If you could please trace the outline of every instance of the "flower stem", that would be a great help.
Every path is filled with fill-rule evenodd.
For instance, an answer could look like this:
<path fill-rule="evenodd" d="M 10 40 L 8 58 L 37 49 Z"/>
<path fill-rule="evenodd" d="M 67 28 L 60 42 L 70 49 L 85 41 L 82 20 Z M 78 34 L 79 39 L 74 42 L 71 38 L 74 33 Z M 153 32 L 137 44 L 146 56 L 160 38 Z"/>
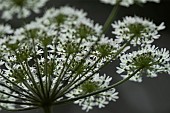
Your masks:
<path fill-rule="evenodd" d="M 119 4 L 120 0 L 119 0 L 115 6 L 113 8 L 111 12 L 104 25 L 103 29 L 103 33 L 106 33 L 107 32 L 109 28 L 117 13 L 118 7 L 119 9 Z"/>
<path fill-rule="evenodd" d="M 138 72 L 145 67 L 141 67 L 135 71 L 130 75 L 126 78 L 119 81 L 114 84 L 110 85 L 109 87 L 105 88 L 102 89 L 88 94 L 79 96 L 74 98 L 63 100 L 62 100 L 58 102 L 54 103 L 56 105 L 66 103 L 71 102 L 84 98 L 94 95 L 95 95 L 108 90 L 122 84 L 128 80 L 132 77 Z"/>
<path fill-rule="evenodd" d="M 43 109 L 44 113 L 52 113 L 52 107 L 50 106 L 44 106 Z"/>

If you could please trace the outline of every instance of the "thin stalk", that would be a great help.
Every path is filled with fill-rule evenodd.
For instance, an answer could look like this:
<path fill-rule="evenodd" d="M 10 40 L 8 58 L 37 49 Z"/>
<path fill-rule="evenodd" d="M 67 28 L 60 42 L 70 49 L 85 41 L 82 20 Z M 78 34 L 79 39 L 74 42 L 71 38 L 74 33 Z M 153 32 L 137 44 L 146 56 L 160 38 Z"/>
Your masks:
<path fill-rule="evenodd" d="M 51 73 L 49 74 L 48 81 L 49 81 L 49 88 L 48 88 L 48 92 L 51 92 L 51 89 L 52 89 L 52 80 L 51 77 L 53 77 L 54 76 L 54 69 L 55 69 L 55 57 L 56 57 L 57 49 L 56 48 L 57 48 L 57 43 L 55 43 L 54 48 L 55 50 L 54 50 L 54 58 L 52 59 L 52 63 L 51 63 Z M 50 94 L 50 93 L 49 93 Z M 49 96 L 50 96 L 50 95 Z"/>
<path fill-rule="evenodd" d="M 71 86 L 63 89 L 65 90 L 61 92 L 59 96 L 58 94 L 57 97 L 55 99 L 60 97 L 65 94 L 77 87 L 83 83 L 87 80 L 89 79 L 94 75 L 100 70 L 105 67 L 105 66 L 111 62 L 111 60 L 115 59 L 122 51 L 126 48 L 133 38 L 133 35 L 130 40 L 122 46 L 123 47 L 119 49 L 115 54 L 115 56 L 114 54 L 110 60 L 109 60 L 97 70 L 94 72 L 93 73 L 93 74 L 87 77 L 79 83 L 73 87 L 71 88 L 70 89 Z"/>
<path fill-rule="evenodd" d="M 38 92 L 37 91 L 38 95 L 38 97 L 41 101 L 42 97 L 41 92 L 34 78 L 30 68 L 28 64 L 28 61 L 24 61 L 26 62 L 26 66 L 27 70 L 25 69 L 24 69 L 28 75 L 29 73 L 32 79 L 31 80 L 34 86 L 37 90 Z M 27 71 L 28 69 L 28 73 Z"/>
<path fill-rule="evenodd" d="M 28 101 L 32 101 L 29 99 L 20 97 L 20 96 L 13 95 L 9 93 L 7 93 L 3 91 L 0 90 L 1 95 L 2 94 L 6 94 L 5 95 L 19 99 Z"/>
<path fill-rule="evenodd" d="M 70 56 L 70 54 L 68 54 L 66 58 L 66 60 L 62 69 L 57 80 L 57 82 L 56 82 L 51 94 L 51 98 L 52 97 L 54 96 L 57 89 L 63 77 L 62 78 L 63 74 L 63 73 L 65 69 Z"/>
<path fill-rule="evenodd" d="M 105 23 L 103 28 L 103 32 L 101 33 L 106 33 L 110 27 L 110 26 L 114 19 L 117 13 L 118 7 L 119 9 L 119 4 L 121 0 L 117 1 L 117 2 L 115 6 L 114 6 L 112 10 Z"/>
<path fill-rule="evenodd" d="M 32 88 L 34 90 L 35 93 L 34 94 L 36 94 L 36 97 L 38 100 L 41 100 L 42 97 L 41 97 L 41 94 L 36 82 L 35 82 L 35 80 L 31 72 L 30 68 L 29 67 L 27 63 L 27 61 L 25 61 L 26 63 L 27 70 L 26 69 L 23 63 L 21 62 L 22 67 L 23 67 L 24 70 L 27 74 L 32 83 L 33 83 L 33 85 L 36 89 Z M 27 70 L 29 70 L 27 71 Z"/>
<path fill-rule="evenodd" d="M 14 88 L 12 88 L 2 83 L 0 83 L 0 87 L 1 86 L 5 87 L 11 90 L 12 91 L 24 96 L 34 100 L 37 101 L 36 98 L 31 98 L 27 95 L 22 93 Z M 39 100 L 38 99 L 38 101 L 39 101 Z"/>
<path fill-rule="evenodd" d="M 100 41 L 100 36 L 103 34 L 101 33 L 99 37 L 98 35 L 98 38 L 95 42 L 90 48 L 90 52 L 89 50 L 88 53 L 83 57 L 81 61 L 75 68 L 70 75 L 71 78 L 74 73 L 75 72 L 79 69 L 84 62 L 84 60 L 86 60 L 90 54 L 91 52 L 91 50 L 93 50 L 96 44 Z"/>
<path fill-rule="evenodd" d="M 20 90 L 20 91 L 14 89 L 14 88 L 11 88 L 13 91 L 15 90 L 16 93 L 20 94 L 26 97 L 32 99 L 32 100 L 36 100 L 37 101 L 37 99 L 35 99 L 34 95 L 29 92 L 21 87 L 19 86 L 18 85 L 11 81 L 6 77 L 4 75 L 0 74 L 6 80 Z M 22 90 L 24 92 L 30 95 L 23 94 L 23 93 L 21 93 Z M 9 87 L 10 88 L 10 87 Z"/>
<path fill-rule="evenodd" d="M 145 67 L 142 67 L 138 69 L 130 75 L 124 79 L 121 80 L 112 85 L 107 87 L 108 88 L 104 88 L 100 90 L 94 92 L 84 95 L 69 99 L 65 100 L 62 100 L 58 102 L 55 102 L 54 105 L 63 104 L 69 102 L 75 101 L 80 99 L 85 98 L 90 96 L 95 95 L 108 90 L 122 84 L 128 80 L 132 77 L 138 72 Z"/>
<path fill-rule="evenodd" d="M 45 86 L 46 88 L 45 93 L 47 97 L 49 96 L 50 92 L 48 92 L 48 83 L 49 85 L 48 79 L 49 77 L 47 76 L 49 76 L 47 72 L 47 61 L 48 63 L 47 54 L 48 54 L 47 51 L 47 46 L 45 44 L 44 51 L 44 56 L 45 60 L 44 69 L 44 76 L 46 77 L 45 81 L 46 79 L 45 83 L 46 81 Z"/>
<path fill-rule="evenodd" d="M 36 95 L 38 96 L 34 98 L 39 98 L 39 96 L 34 88 L 32 88 L 30 84 L 21 77 L 19 73 L 18 75 L 19 79 L 20 79 L 24 82 L 22 82 L 31 92 L 35 94 L 34 96 Z M 26 69 L 25 68 L 25 67 L 22 62 L 20 58 L 20 57 L 16 51 L 14 51 L 14 52 L 17 57 L 17 61 L 18 59 L 20 63 L 24 70 L 27 74 L 29 79 L 31 79 L 33 81 L 31 77 L 28 73 Z M 22 73 L 23 75 L 25 74 L 23 73 Z M 33 84 L 34 84 L 34 83 L 33 82 Z"/>
<path fill-rule="evenodd" d="M 25 86 L 26 87 L 33 93 L 35 98 L 40 98 L 36 96 L 38 96 L 38 95 L 35 89 L 26 81 L 25 82 L 25 78 L 24 80 L 20 74 L 18 74 L 18 77 L 24 82 L 22 82 Z M 23 74 L 23 73 L 22 72 L 22 74 Z"/>
<path fill-rule="evenodd" d="M 38 63 L 38 59 L 36 55 L 36 51 L 35 46 L 34 38 L 32 38 L 33 47 L 34 51 L 35 62 L 37 69 L 37 73 L 40 85 L 43 95 L 45 96 L 44 86 L 43 83 L 41 73 L 40 71 L 40 67 Z"/>
<path fill-rule="evenodd" d="M 70 87 L 72 87 L 75 83 L 77 83 L 79 80 L 81 80 L 82 77 L 85 76 L 101 60 L 102 57 L 99 58 L 93 65 L 85 72 L 79 78 L 77 78 L 78 77 L 78 73 L 73 79 L 67 86 L 63 88 L 63 90 L 60 91 L 60 93 L 58 95 L 56 94 L 55 100 L 56 98 L 58 98 L 58 96 L 60 96 L 63 95 L 63 92 L 65 94 L 65 92 L 67 92 Z M 87 79 L 91 78 L 92 76 L 86 77 Z M 84 81 L 82 82 L 82 81 L 80 83 L 83 83 Z M 74 89 L 74 88 L 71 88 L 71 89 Z M 77 79 L 76 78 L 77 78 Z M 70 90 L 69 90 L 70 91 Z"/>
<path fill-rule="evenodd" d="M 36 84 L 33 76 L 31 75 L 33 74 L 29 74 L 24 65 L 22 62 L 22 59 L 21 61 L 20 57 L 16 51 L 14 51 L 17 57 L 17 58 L 19 61 L 22 67 L 26 73 L 28 77 L 36 88 L 37 88 L 37 84 Z M 22 83 L 35 94 L 36 98 L 38 98 L 39 100 L 40 94 L 40 93 L 36 92 L 40 90 L 37 89 L 37 91 L 32 87 L 30 86 L 28 82 L 23 79 L 20 75 L 19 73 L 18 75 L 20 78 L 21 79 L 25 82 Z M 22 73 L 23 75 L 25 74 L 23 73 Z"/>
<path fill-rule="evenodd" d="M 64 67 L 63 67 L 64 69 L 62 69 L 63 70 L 63 72 L 61 72 L 61 78 L 60 79 L 58 79 L 58 81 L 60 83 L 62 80 L 67 71 L 68 71 L 68 69 L 69 69 L 70 65 L 74 62 L 74 59 L 77 54 L 77 52 L 74 53 L 74 55 L 72 57 L 71 61 L 69 62 L 68 66 L 66 67 L 67 61 L 68 59 L 66 61 L 64 65 Z M 55 86 L 51 96 L 50 96 L 55 97 L 56 94 L 57 93 L 56 90 L 59 85 L 59 84 L 55 84 Z M 81 40 L 79 42 L 77 47 L 77 50 L 79 50 L 80 46 L 82 42 L 83 38 L 81 38 Z M 66 67 L 66 70 L 64 70 L 65 68 Z M 70 76 L 72 76 L 72 74 Z M 60 88 L 59 90 L 61 90 Z M 70 56 L 70 53 L 69 56 Z M 69 58 L 69 57 L 68 57 Z M 59 77 L 60 77 L 60 76 Z M 58 92 L 59 92 L 59 91 Z"/>
<path fill-rule="evenodd" d="M 26 69 L 24 65 L 20 60 L 20 63 L 22 66 L 24 70 L 27 74 L 29 78 L 33 84 L 34 86 L 37 90 L 39 93 L 39 89 L 36 82 L 35 81 L 35 80 L 32 74 L 27 61 L 25 61 L 25 62 L 27 69 Z M 38 96 L 40 96 L 39 94 Z M 28 71 L 27 72 L 27 70 L 28 70 Z"/>

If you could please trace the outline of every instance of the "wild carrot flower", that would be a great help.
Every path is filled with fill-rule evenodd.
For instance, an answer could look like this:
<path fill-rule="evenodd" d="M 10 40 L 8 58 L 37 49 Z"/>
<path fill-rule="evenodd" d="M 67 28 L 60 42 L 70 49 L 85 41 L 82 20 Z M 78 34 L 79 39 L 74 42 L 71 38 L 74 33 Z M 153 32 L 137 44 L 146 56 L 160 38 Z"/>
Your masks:
<path fill-rule="evenodd" d="M 140 4 L 148 2 L 154 2 L 158 3 L 161 1 L 159 0 L 100 0 L 102 3 L 114 5 L 118 3 L 122 6 L 129 7 L 131 5 L 136 4 L 134 3 Z"/>
<path fill-rule="evenodd" d="M 2 92 L 2 95 L 6 95 L 16 98 L 3 104 L 2 103 L 1 107 L 7 109 L 12 109 L 5 106 L 13 103 L 17 104 L 20 109 L 31 109 L 39 107 L 44 109 L 46 111 L 53 105 L 61 103 L 64 101 L 68 101 L 71 99 L 78 98 L 81 94 L 74 97 L 69 97 L 68 95 L 73 93 L 79 88 L 87 88 L 87 86 L 97 87 L 97 89 L 104 88 L 108 86 L 112 78 L 104 76 L 99 76 L 99 71 L 105 64 L 105 62 L 110 62 L 114 57 L 118 49 L 120 48 L 118 43 L 112 39 L 110 39 L 101 34 L 101 27 L 97 24 L 96 24 L 85 16 L 86 13 L 73 9 L 69 7 L 63 7 L 60 9 L 51 9 L 42 17 L 33 22 L 15 30 L 12 36 L 7 36 L 0 46 L 1 52 L 0 56 L 1 62 L 1 78 L 6 86 L 10 90 L 15 87 L 14 92 L 19 96 L 10 95 L 10 91 L 6 94 Z M 114 100 L 118 98 L 114 88 L 100 94 L 100 98 L 96 98 L 99 96 L 94 96 L 95 99 L 96 97 L 95 106 L 104 107 L 105 104 L 108 104 L 108 101 Z M 84 110 L 88 110 L 92 108 L 87 108 L 86 102 L 81 104 Z M 83 93 L 83 95 L 89 94 L 88 91 L 87 93 Z M 49 11 L 52 16 L 45 16 L 49 15 Z M 99 82 L 100 86 L 94 86 L 98 84 Z M 84 16 L 81 15 L 82 12 Z M 94 84 L 90 83 L 94 82 Z M 80 102 L 75 100 L 76 102 Z M 3 99 L 6 100 L 7 98 Z"/>
<path fill-rule="evenodd" d="M 157 33 L 161 30 L 165 28 L 164 23 L 162 23 L 159 25 L 158 26 L 151 21 L 148 20 L 140 17 L 134 16 L 135 17 L 127 16 L 125 17 L 124 17 L 122 21 L 117 21 L 113 24 L 112 25 L 113 29 L 114 29 L 112 33 L 116 36 L 116 38 L 123 42 L 131 39 L 131 37 L 133 37 L 132 41 L 130 43 L 135 46 L 137 45 L 148 44 L 153 42 L 154 40 L 159 38 L 161 36 Z"/>
<path fill-rule="evenodd" d="M 90 80 L 88 80 L 82 84 L 78 87 L 76 88 L 66 95 L 66 96 L 70 98 L 74 98 L 74 97 L 90 93 L 96 91 L 100 89 L 107 88 L 109 86 L 110 82 L 113 79 L 110 77 L 105 75 L 101 76 L 99 74 L 95 74 Z M 81 99 L 78 100 L 73 103 L 80 105 L 78 106 L 82 106 L 82 109 L 88 111 L 94 107 L 96 106 L 100 108 L 105 107 L 105 105 L 109 103 L 109 101 L 116 101 L 117 98 L 118 100 L 118 92 L 115 92 L 115 88 L 113 88 L 109 90 L 98 94 Z M 85 77 L 81 78 L 84 79 L 85 79 Z"/>
<path fill-rule="evenodd" d="M 121 56 L 120 59 L 121 62 L 119 67 L 117 67 L 117 73 L 121 74 L 122 77 L 125 78 L 135 71 L 137 69 L 141 67 L 143 67 L 144 68 L 140 71 L 134 76 L 130 78 L 130 80 L 140 82 L 142 81 L 142 77 L 144 76 L 151 77 L 157 77 L 158 73 L 164 73 L 162 72 L 168 73 L 170 68 L 169 67 L 170 56 L 169 55 L 169 51 L 164 48 L 158 49 L 158 47 L 149 45 L 148 45 L 144 47 L 143 46 L 140 50 L 136 51 L 131 52 L 133 53 L 128 53 Z"/>
<path fill-rule="evenodd" d="M 0 10 L 3 10 L 2 14 L 2 18 L 8 20 L 10 20 L 16 15 L 17 18 L 23 18 L 27 17 L 31 14 L 31 10 L 32 11 L 36 13 L 39 13 L 40 12 L 40 8 L 44 6 L 47 1 L 48 0 L 0 0 Z"/>

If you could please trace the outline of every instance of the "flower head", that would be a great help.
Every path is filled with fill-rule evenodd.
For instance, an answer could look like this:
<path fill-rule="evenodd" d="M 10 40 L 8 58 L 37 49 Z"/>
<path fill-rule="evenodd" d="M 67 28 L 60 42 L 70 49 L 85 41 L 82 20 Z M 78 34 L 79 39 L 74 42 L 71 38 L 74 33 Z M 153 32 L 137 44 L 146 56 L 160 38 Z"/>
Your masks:
<path fill-rule="evenodd" d="M 129 7 L 129 6 L 134 4 L 135 3 L 142 4 L 143 3 L 150 2 L 154 2 L 158 3 L 161 1 L 159 0 L 100 0 L 102 3 L 114 5 L 120 2 L 121 7 L 122 6 Z"/>
<path fill-rule="evenodd" d="M 154 46 L 148 45 L 144 47 L 137 51 L 133 51 L 132 53 L 122 55 L 120 58 L 121 64 L 120 62 L 120 67 L 117 67 L 117 73 L 121 74 L 122 77 L 125 78 L 131 74 L 136 70 L 140 68 L 142 68 L 137 74 L 130 78 L 130 80 L 140 82 L 142 81 L 142 76 L 153 77 L 157 77 L 157 74 L 160 73 L 164 72 L 168 73 L 170 68 L 168 67 L 169 65 L 170 60 L 169 51 L 164 48 L 160 49 L 160 50 L 156 47 Z"/>
<path fill-rule="evenodd" d="M 12 26 L 7 25 L 4 25 L 0 24 L 0 35 L 1 39 L 4 35 L 9 35 L 13 33 L 13 31 L 11 27 Z"/>
<path fill-rule="evenodd" d="M 92 91 L 108 85 L 108 84 L 111 79 L 104 76 L 102 77 L 98 77 L 98 79 L 86 82 L 82 85 L 78 83 L 82 83 L 85 77 L 90 77 L 97 73 L 104 64 L 108 61 L 112 60 L 112 56 L 114 56 L 116 52 L 119 48 L 119 44 L 112 39 L 110 39 L 101 34 L 101 28 L 98 24 L 94 24 L 94 22 L 87 18 L 83 12 L 69 7 L 59 9 L 51 9 L 41 18 L 36 19 L 36 21 L 30 23 L 21 28 L 15 30 L 12 36 L 5 37 L 0 46 L 0 59 L 2 62 L 0 65 L 2 67 L 1 72 L 2 79 L 7 83 L 7 81 L 12 81 L 5 85 L 15 86 L 14 87 L 18 86 L 22 98 L 17 97 L 14 101 L 18 101 L 22 103 L 19 107 L 23 108 L 36 107 L 43 107 L 47 105 L 50 106 L 54 103 L 58 103 L 61 101 L 66 99 L 65 96 L 71 89 L 74 90 L 78 84 L 85 90 L 84 94 L 88 93 Z M 95 105 L 104 106 L 108 100 L 113 100 L 117 98 L 116 96 L 114 97 L 115 92 L 114 88 L 106 93 L 101 93 L 102 97 L 95 101 Z M 101 86 L 92 86 L 99 82 Z M 87 103 L 82 105 L 86 105 L 84 109 L 87 109 Z M 95 84 L 91 83 L 96 80 Z M 6 76 L 9 79 L 5 79 Z M 91 88 L 86 87 L 90 86 Z M 17 93 L 19 92 L 13 91 Z M 66 12 L 69 11 L 70 13 Z"/>
<path fill-rule="evenodd" d="M 153 39 L 157 39 L 161 36 L 157 32 L 165 28 L 164 23 L 162 23 L 158 26 L 157 26 L 152 22 L 147 20 L 140 17 L 135 16 L 135 17 L 126 16 L 122 21 L 118 21 L 113 24 L 112 25 L 112 26 L 114 30 L 112 33 L 116 35 L 117 39 L 121 40 L 122 42 L 126 40 L 127 41 L 133 38 L 131 42 L 130 43 L 134 45 L 134 46 L 144 44 L 152 43 L 155 40 Z"/>
<path fill-rule="evenodd" d="M 3 10 L 2 17 L 4 19 L 8 20 L 12 19 L 15 14 L 17 18 L 24 18 L 29 16 L 31 12 L 32 11 L 36 13 L 40 12 L 40 8 L 44 6 L 47 1 L 48 0 L 0 0 L 0 10 Z"/>
<path fill-rule="evenodd" d="M 73 103 L 77 104 L 82 107 L 83 110 L 86 110 L 86 112 L 90 110 L 94 107 L 96 106 L 100 108 L 105 107 L 109 102 L 110 101 L 116 101 L 117 98 L 118 100 L 118 92 L 115 91 L 115 88 L 113 88 L 109 90 L 98 94 L 81 99 L 78 100 Z M 66 95 L 67 97 L 72 98 L 82 95 L 94 92 L 100 89 L 102 89 L 108 87 L 112 78 L 110 77 L 106 77 L 106 75 L 100 76 L 98 75 L 100 74 L 95 74 L 91 79 L 85 82 L 81 85 L 67 94 Z"/>

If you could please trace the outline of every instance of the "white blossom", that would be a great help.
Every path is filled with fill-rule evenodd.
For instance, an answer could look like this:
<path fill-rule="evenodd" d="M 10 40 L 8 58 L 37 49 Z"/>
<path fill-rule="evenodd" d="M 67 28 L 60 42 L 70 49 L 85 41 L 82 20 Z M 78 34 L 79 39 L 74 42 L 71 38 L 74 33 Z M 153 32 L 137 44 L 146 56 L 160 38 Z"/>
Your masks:
<path fill-rule="evenodd" d="M 3 11 L 2 16 L 3 19 L 10 20 L 16 15 L 17 18 L 24 18 L 28 17 L 31 13 L 31 11 L 36 12 L 34 13 L 38 13 L 40 12 L 40 8 L 44 6 L 47 1 L 48 0 L 0 0 L 0 10 L 2 10 Z"/>
<path fill-rule="evenodd" d="M 12 34 L 13 32 L 13 30 L 10 25 L 4 25 L 0 24 L 0 36 L 6 34 Z"/>
<path fill-rule="evenodd" d="M 73 103 L 77 104 L 82 107 L 82 110 L 85 110 L 87 112 L 92 109 L 94 108 L 92 107 L 98 106 L 96 107 L 102 108 L 110 102 L 108 101 L 116 101 L 117 98 L 118 100 L 118 92 L 116 92 L 115 88 L 113 88 L 107 91 L 103 92 L 102 92 L 98 94 L 81 99 L 78 100 Z M 78 87 L 73 90 L 67 94 L 66 95 L 67 97 L 72 98 L 82 95 L 94 92 L 98 90 L 103 89 L 108 87 L 112 78 L 108 76 L 106 78 L 106 75 L 100 76 L 99 74 L 95 74 L 90 80 L 86 81 Z"/>
<path fill-rule="evenodd" d="M 134 4 L 135 3 L 140 3 L 153 2 L 158 3 L 161 1 L 159 0 L 100 0 L 102 3 L 114 5 L 120 2 L 121 7 L 122 6 L 129 7 L 129 6 Z"/>
<path fill-rule="evenodd" d="M 51 90 L 57 86 L 56 90 L 60 89 L 62 91 L 69 84 L 73 81 L 78 79 L 79 77 L 84 78 L 94 73 L 94 71 L 99 71 L 101 67 L 108 61 L 113 60 L 112 58 L 120 47 L 118 41 L 108 38 L 101 34 L 103 28 L 98 24 L 96 24 L 91 20 L 87 18 L 85 13 L 81 10 L 79 10 L 66 6 L 59 9 L 51 9 L 46 12 L 43 17 L 39 18 L 24 26 L 15 30 L 12 35 L 5 38 L 0 45 L 1 57 L 0 63 L 4 68 L 1 70 L 4 76 L 9 77 L 9 80 L 13 82 L 18 84 L 18 85 L 29 93 L 33 93 L 25 82 L 27 82 L 31 87 L 36 88 L 36 85 L 47 85 L 47 81 L 49 81 L 48 76 L 51 75 Z M 87 104 L 82 104 L 83 110 L 89 110 L 93 108 L 93 105 L 98 105 L 100 108 L 106 106 L 104 105 L 109 103 L 107 102 L 112 100 L 114 101 L 118 98 L 114 88 L 105 93 L 100 93 L 102 96 L 102 98 L 98 98 L 99 100 L 94 103 L 89 103 L 94 96 L 90 97 L 90 100 L 85 102 Z M 98 82 L 101 84 L 100 88 L 106 88 L 111 80 L 111 78 L 105 75 L 100 77 L 97 74 L 94 81 Z M 65 98 L 65 94 L 61 96 L 52 101 L 56 102 Z M 20 107 L 26 108 L 30 105 L 21 105 Z M 42 84 L 39 79 L 39 75 L 41 75 Z M 23 100 L 22 102 L 26 103 L 31 101 Z M 75 85 L 80 83 L 79 79 L 75 84 Z M 26 91 L 21 91 L 21 93 L 26 94 Z M 74 96 L 70 94 L 69 98 Z M 79 94 L 79 90 L 75 92 Z M 14 84 L 8 83 L 12 86 Z"/>
<path fill-rule="evenodd" d="M 112 33 L 116 35 L 116 38 L 123 42 L 125 41 L 129 41 L 132 37 L 133 38 L 131 42 L 130 43 L 134 45 L 134 46 L 139 45 L 152 43 L 154 40 L 159 38 L 161 36 L 157 33 L 161 30 L 165 28 L 164 23 L 162 23 L 158 26 L 151 21 L 148 20 L 140 17 L 134 16 L 135 17 L 127 16 L 121 21 L 118 21 L 113 24 L 112 25 L 113 29 L 114 29 Z"/>
<path fill-rule="evenodd" d="M 121 62 L 119 67 L 117 67 L 117 72 L 119 75 L 120 73 L 122 77 L 125 78 L 127 77 L 137 70 L 137 69 L 142 68 L 139 72 L 137 72 L 134 76 L 130 78 L 130 80 L 140 82 L 142 81 L 142 77 L 144 76 L 149 77 L 157 77 L 158 73 L 164 73 L 162 72 L 169 73 L 169 64 L 170 58 L 169 51 L 164 48 L 158 49 L 158 47 L 149 45 L 145 45 L 147 46 L 141 48 L 141 49 L 137 51 L 133 51 L 132 53 L 128 53 L 121 56 L 120 59 Z"/>

